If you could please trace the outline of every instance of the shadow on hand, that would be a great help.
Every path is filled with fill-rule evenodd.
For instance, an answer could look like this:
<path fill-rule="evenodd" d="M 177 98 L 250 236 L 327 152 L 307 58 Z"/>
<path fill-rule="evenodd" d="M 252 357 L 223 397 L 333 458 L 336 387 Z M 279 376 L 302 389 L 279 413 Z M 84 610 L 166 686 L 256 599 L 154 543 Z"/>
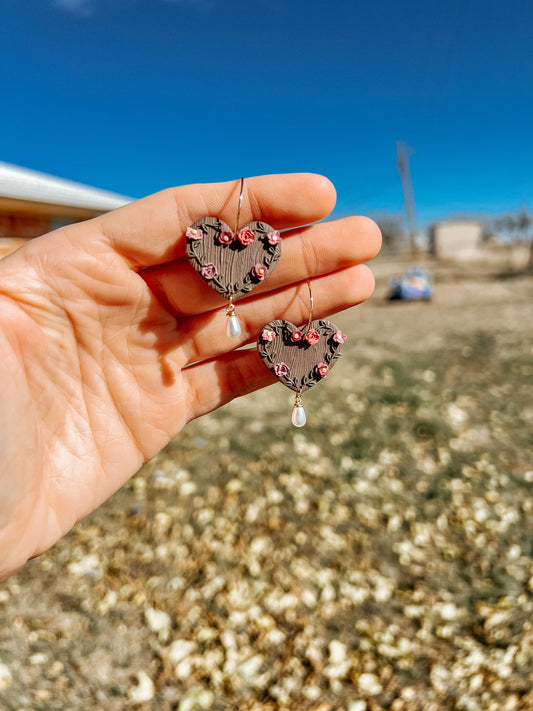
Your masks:
<path fill-rule="evenodd" d="M 162 383 L 166 387 L 174 386 L 176 379 L 176 367 L 167 357 L 170 352 L 178 348 L 182 337 L 180 333 L 180 320 L 173 310 L 163 291 L 156 288 L 158 283 L 151 283 L 148 278 L 149 268 L 143 268 L 137 273 L 145 282 L 148 288 L 150 296 L 150 304 L 145 317 L 139 324 L 139 331 L 143 334 L 152 333 L 154 337 L 153 349 L 158 353 Z"/>

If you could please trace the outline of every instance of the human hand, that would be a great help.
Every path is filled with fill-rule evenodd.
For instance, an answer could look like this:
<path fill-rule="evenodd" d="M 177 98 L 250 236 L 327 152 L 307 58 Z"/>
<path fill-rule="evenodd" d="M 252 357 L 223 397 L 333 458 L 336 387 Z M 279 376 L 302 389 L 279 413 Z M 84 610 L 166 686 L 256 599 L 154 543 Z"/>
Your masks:
<path fill-rule="evenodd" d="M 237 205 L 236 182 L 188 186 L 166 190 L 90 221 L 68 226 L 33 241 L 0 262 L 0 389 L 0 580 L 52 545 L 77 522 L 103 502 L 178 433 L 188 421 L 276 380 L 260 361 L 255 350 L 233 350 L 254 340 L 263 324 L 278 317 L 302 324 L 308 317 L 307 279 L 311 280 L 317 319 L 359 303 L 371 295 L 374 283 L 370 270 L 362 263 L 376 255 L 380 244 L 379 229 L 367 218 L 352 218 L 302 227 L 329 214 L 336 200 L 333 186 L 323 177 L 307 174 L 256 177 L 246 180 L 240 223 L 261 219 L 277 229 L 292 228 L 283 237 L 281 260 L 272 275 L 236 306 L 243 333 L 239 342 L 226 338 L 225 302 L 191 268 L 185 255 L 185 228 L 201 217 L 212 214 L 233 225 Z"/>

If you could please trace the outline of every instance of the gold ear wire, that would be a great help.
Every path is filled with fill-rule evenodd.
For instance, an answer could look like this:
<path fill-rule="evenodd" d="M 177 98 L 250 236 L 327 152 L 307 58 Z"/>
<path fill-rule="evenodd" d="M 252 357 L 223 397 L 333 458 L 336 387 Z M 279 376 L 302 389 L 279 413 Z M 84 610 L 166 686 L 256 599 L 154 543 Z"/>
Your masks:
<path fill-rule="evenodd" d="M 237 238 L 237 234 L 239 225 L 239 221 L 242 203 L 243 198 L 244 182 L 244 177 L 240 177 L 240 191 L 238 205 L 236 220 L 235 224 L 234 235 L 233 239 L 235 240 Z"/>
<path fill-rule="evenodd" d="M 310 313 L 307 325 L 303 333 L 301 334 L 304 339 L 310 329 L 313 318 L 313 309 L 314 303 L 312 291 L 310 281 L 308 278 L 306 281 L 308 288 L 309 292 L 310 308 Z"/>
<path fill-rule="evenodd" d="M 241 328 L 238 320 L 235 314 L 235 307 L 233 303 L 233 297 L 230 295 L 228 305 L 226 309 L 226 316 L 228 317 L 226 330 L 228 337 L 235 339 L 241 337 Z M 243 197 L 244 185 L 244 177 L 241 176 L 240 181 L 240 188 L 238 206 L 234 232 L 233 235 L 233 241 L 237 240 L 238 227 Z"/>
<path fill-rule="evenodd" d="M 300 388 L 295 397 L 293 412 L 291 420 L 293 425 L 297 427 L 303 427 L 306 423 L 306 415 L 302 403 L 302 389 Z M 310 280 L 308 278 L 306 281 L 309 293 L 310 312 L 307 324 L 302 334 L 302 339 L 306 339 L 305 338 L 310 329 L 313 318 L 314 301 L 312 291 Z"/>

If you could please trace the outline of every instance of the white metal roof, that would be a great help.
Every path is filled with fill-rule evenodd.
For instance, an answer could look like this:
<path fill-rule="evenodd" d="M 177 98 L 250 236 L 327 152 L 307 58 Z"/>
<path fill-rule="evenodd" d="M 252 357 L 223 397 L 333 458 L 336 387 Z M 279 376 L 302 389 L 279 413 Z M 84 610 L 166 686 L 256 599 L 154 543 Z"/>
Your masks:
<path fill-rule="evenodd" d="M 79 208 L 104 212 L 114 209 L 132 201 L 131 198 L 71 181 L 17 166 L 0 161 L 0 197 L 16 199 L 27 201 Z"/>

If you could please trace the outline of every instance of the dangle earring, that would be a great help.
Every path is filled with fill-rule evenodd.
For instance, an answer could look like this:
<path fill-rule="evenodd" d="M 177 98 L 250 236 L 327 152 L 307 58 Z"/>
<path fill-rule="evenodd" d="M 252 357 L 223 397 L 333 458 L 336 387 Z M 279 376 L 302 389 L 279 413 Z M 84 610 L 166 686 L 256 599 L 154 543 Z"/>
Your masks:
<path fill-rule="evenodd" d="M 291 421 L 294 426 L 301 427 L 306 424 L 306 416 L 302 402 L 302 393 L 315 385 L 327 376 L 341 354 L 342 346 L 347 337 L 332 323 L 326 320 L 313 320 L 313 297 L 310 283 L 307 279 L 310 303 L 310 315 L 306 326 L 299 328 L 285 320 L 274 320 L 264 326 L 258 338 L 258 353 L 263 363 L 278 379 L 284 385 L 296 393 Z"/>
<path fill-rule="evenodd" d="M 225 222 L 215 217 L 204 217 L 194 222 L 186 231 L 186 253 L 192 266 L 209 286 L 228 300 L 226 311 L 227 321 L 226 333 L 228 337 L 238 339 L 241 335 L 241 327 L 235 313 L 234 301 L 248 293 L 258 285 L 272 272 L 280 258 L 281 250 L 281 239 L 279 231 L 260 221 L 251 222 L 239 229 L 239 223 L 244 187 L 244 178 L 241 177 L 239 199 L 234 231 Z"/>

